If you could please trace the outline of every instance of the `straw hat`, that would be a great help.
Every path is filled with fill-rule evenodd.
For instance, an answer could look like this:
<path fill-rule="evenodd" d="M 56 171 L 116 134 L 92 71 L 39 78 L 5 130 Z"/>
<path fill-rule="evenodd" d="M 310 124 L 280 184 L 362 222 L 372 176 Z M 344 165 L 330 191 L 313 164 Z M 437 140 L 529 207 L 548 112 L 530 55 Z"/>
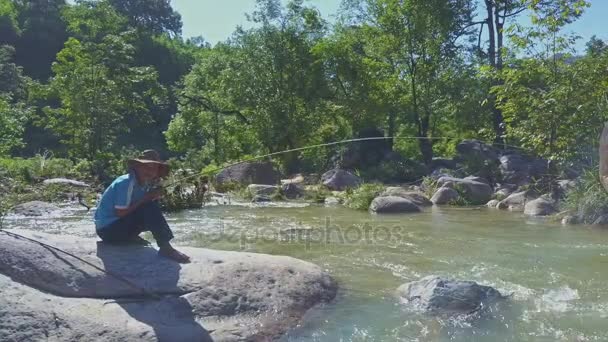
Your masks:
<path fill-rule="evenodd" d="M 128 160 L 127 164 L 129 169 L 136 169 L 142 165 L 146 165 L 155 164 L 159 166 L 158 171 L 158 177 L 163 178 L 167 176 L 169 172 L 169 165 L 165 162 L 161 160 L 159 153 L 155 150 L 150 149 L 144 151 L 140 157 L 133 159 Z"/>

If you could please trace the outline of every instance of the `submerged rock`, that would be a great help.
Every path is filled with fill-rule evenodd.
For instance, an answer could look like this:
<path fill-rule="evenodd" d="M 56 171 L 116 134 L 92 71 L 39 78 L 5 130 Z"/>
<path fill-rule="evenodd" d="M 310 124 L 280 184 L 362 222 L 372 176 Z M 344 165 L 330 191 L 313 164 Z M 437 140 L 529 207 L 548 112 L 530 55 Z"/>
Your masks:
<path fill-rule="evenodd" d="M 28 202 L 20 204 L 14 207 L 12 211 L 17 215 L 30 216 L 43 216 L 51 214 L 61 210 L 60 208 L 53 204 L 45 202 L 39 201 L 31 201 L 33 202 Z"/>
<path fill-rule="evenodd" d="M 133 286 L 70 257 L 28 241 L 0 234 L 0 341 L 68 340 L 99 341 L 233 341 L 276 339 L 296 324 L 310 308 L 334 298 L 337 288 L 336 282 L 317 265 L 287 257 L 183 247 L 184 252 L 191 256 L 193 263 L 181 265 L 158 256 L 156 250 L 150 247 L 97 245 L 94 239 L 15 231 L 68 251 L 131 282 Z"/>
<path fill-rule="evenodd" d="M 545 198 L 542 197 L 535 200 L 526 203 L 524 211 L 524 214 L 531 216 L 548 216 L 556 213 L 557 211 L 553 202 Z"/>
<path fill-rule="evenodd" d="M 370 211 L 381 214 L 384 213 L 410 213 L 419 212 L 422 210 L 410 200 L 402 197 L 392 196 L 382 196 L 374 199 L 370 205 Z"/>
<path fill-rule="evenodd" d="M 349 188 L 355 188 L 359 186 L 363 181 L 357 176 L 353 174 L 348 171 L 340 169 L 335 169 L 327 172 L 321 177 L 322 184 L 331 190 L 339 191 L 343 191 Z"/>
<path fill-rule="evenodd" d="M 430 206 L 433 204 L 422 192 L 409 190 L 401 187 L 389 187 L 379 196 L 394 196 L 401 197 L 407 199 L 411 201 L 415 204 L 419 206 Z"/>
<path fill-rule="evenodd" d="M 78 187 L 87 188 L 91 186 L 83 182 L 69 179 L 61 178 L 55 178 L 53 179 L 48 179 L 43 181 L 43 184 L 46 185 L 57 184 L 73 186 Z"/>
<path fill-rule="evenodd" d="M 452 188 L 448 187 L 440 187 L 435 193 L 431 199 L 432 203 L 436 204 L 437 205 L 443 205 L 448 204 L 458 199 L 460 196 L 458 192 Z"/>
<path fill-rule="evenodd" d="M 427 276 L 420 280 L 408 283 L 401 286 L 397 289 L 397 294 L 402 304 L 406 305 L 433 315 L 444 315 L 448 316 L 467 315 L 482 311 L 488 306 L 504 298 L 499 291 L 491 287 L 480 285 L 472 281 L 464 281 L 456 280 L 435 276 Z"/>

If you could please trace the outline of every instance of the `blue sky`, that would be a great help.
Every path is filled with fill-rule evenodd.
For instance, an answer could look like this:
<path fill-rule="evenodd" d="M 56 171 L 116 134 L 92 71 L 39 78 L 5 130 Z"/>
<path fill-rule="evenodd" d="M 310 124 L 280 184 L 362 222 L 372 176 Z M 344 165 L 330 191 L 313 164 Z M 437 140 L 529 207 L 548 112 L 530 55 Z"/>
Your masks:
<path fill-rule="evenodd" d="M 202 36 L 208 41 L 213 44 L 226 39 L 233 33 L 237 25 L 248 26 L 245 14 L 252 12 L 255 6 L 255 0 L 172 0 L 172 5 L 182 16 L 184 25 L 183 32 L 185 38 L 196 36 Z M 591 6 L 578 21 L 571 25 L 567 29 L 583 37 L 576 48 L 580 50 L 584 47 L 584 43 L 594 34 L 603 39 L 608 41 L 608 26 L 606 22 L 608 18 L 608 0 L 591 0 Z M 332 20 L 338 10 L 341 0 L 308 0 L 308 2 L 318 8 L 325 18 Z"/>

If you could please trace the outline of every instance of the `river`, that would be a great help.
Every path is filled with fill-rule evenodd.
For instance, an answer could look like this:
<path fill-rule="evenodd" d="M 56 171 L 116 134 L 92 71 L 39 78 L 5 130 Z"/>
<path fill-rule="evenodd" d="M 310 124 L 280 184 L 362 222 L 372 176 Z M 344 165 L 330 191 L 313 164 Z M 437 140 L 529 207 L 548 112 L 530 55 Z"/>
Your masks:
<path fill-rule="evenodd" d="M 608 335 L 608 231 L 582 226 L 563 227 L 559 223 L 527 218 L 520 214 L 487 209 L 459 208 L 431 208 L 420 214 L 379 216 L 338 207 L 309 206 L 304 204 L 289 204 L 284 206 L 220 205 L 168 215 L 179 245 L 286 255 L 312 262 L 324 268 L 339 281 L 341 289 L 335 301 L 309 313 L 304 323 L 285 336 L 284 341 L 607 341 Z M 486 318 L 472 322 L 434 318 L 408 310 L 399 304 L 393 294 L 399 285 L 428 275 L 442 275 L 493 286 L 504 294 L 512 294 L 511 299 Z M 66 218 L 8 219 L 8 227 L 30 228 L 55 233 L 94 236 L 90 215 L 75 210 Z"/>

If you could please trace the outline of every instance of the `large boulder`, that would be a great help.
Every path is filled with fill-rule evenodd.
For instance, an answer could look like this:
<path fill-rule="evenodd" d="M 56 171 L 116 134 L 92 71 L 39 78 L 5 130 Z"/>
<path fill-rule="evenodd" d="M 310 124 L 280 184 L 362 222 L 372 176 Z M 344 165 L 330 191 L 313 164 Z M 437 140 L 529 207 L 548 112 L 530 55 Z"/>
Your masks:
<path fill-rule="evenodd" d="M 247 188 L 248 193 L 253 196 L 260 195 L 271 196 L 275 194 L 280 190 L 277 186 L 272 185 L 254 184 L 250 184 Z"/>
<path fill-rule="evenodd" d="M 56 184 L 72 186 L 76 187 L 87 188 L 91 186 L 83 182 L 69 179 L 61 178 L 54 178 L 52 179 L 48 179 L 43 181 L 44 186 L 45 185 L 49 185 Z"/>
<path fill-rule="evenodd" d="M 458 153 L 458 158 L 462 160 L 463 159 L 474 159 L 494 161 L 498 158 L 498 153 L 494 147 L 478 140 L 471 139 L 469 140 L 464 140 L 457 145 L 456 149 Z"/>
<path fill-rule="evenodd" d="M 45 202 L 39 201 L 31 201 L 33 202 L 28 202 L 17 205 L 11 211 L 15 214 L 25 216 L 42 216 L 51 215 L 56 213 L 62 209 L 53 204 Z"/>
<path fill-rule="evenodd" d="M 491 287 L 480 285 L 472 281 L 462 281 L 444 278 L 436 276 L 427 276 L 420 280 L 404 284 L 398 288 L 397 293 L 401 303 L 410 307 L 433 315 L 450 316 L 470 315 L 482 311 L 489 306 L 505 298 L 499 291 Z"/>
<path fill-rule="evenodd" d="M 519 185 L 527 184 L 533 179 L 538 179 L 547 173 L 547 161 L 537 158 L 530 157 L 515 153 L 509 153 L 511 154 L 506 154 L 500 157 L 500 167 L 499 167 L 503 180 L 508 183 Z"/>
<path fill-rule="evenodd" d="M 374 127 L 369 127 L 361 129 L 357 134 L 355 138 L 380 138 L 353 142 L 352 142 L 347 145 L 345 150 L 342 154 L 341 158 L 338 164 L 339 168 L 352 169 L 365 169 L 369 167 L 376 166 L 392 151 L 391 145 L 389 139 L 382 139 L 385 135 L 384 130 Z"/>
<path fill-rule="evenodd" d="M 433 204 L 422 192 L 409 190 L 402 187 L 388 187 L 385 191 L 380 194 L 380 196 L 395 196 L 404 198 L 409 200 L 418 206 L 430 206 Z"/>
<path fill-rule="evenodd" d="M 67 255 L 31 242 L 0 233 L 0 341 L 70 340 L 91 341 L 230 341 L 275 340 L 298 323 L 310 308 L 334 298 L 337 288 L 336 282 L 318 266 L 289 257 L 188 248 L 182 250 L 193 258 L 191 264 L 181 265 L 158 256 L 156 250 L 150 247 L 96 245 L 95 240 L 83 238 L 17 231 L 12 231 L 34 238 L 72 253 L 101 268 L 111 272 L 112 276 Z"/>
<path fill-rule="evenodd" d="M 338 191 L 343 191 L 349 188 L 355 188 L 359 186 L 363 181 L 357 176 L 353 174 L 348 171 L 340 169 L 335 169 L 327 172 L 323 174 L 321 180 L 323 185 L 324 185 L 331 190 Z"/>
<path fill-rule="evenodd" d="M 525 206 L 527 202 L 531 199 L 527 191 L 523 191 L 521 192 L 513 193 L 503 200 L 498 203 L 497 208 L 502 209 L 507 209 L 513 211 L 523 211 Z"/>
<path fill-rule="evenodd" d="M 280 175 L 274 168 L 271 162 L 247 162 L 225 168 L 215 176 L 215 183 L 218 188 L 229 186 L 233 184 L 247 185 L 252 184 L 259 184 L 272 185 L 279 184 L 280 180 Z"/>
<path fill-rule="evenodd" d="M 464 198 L 468 202 L 472 204 L 486 204 L 491 198 L 493 193 L 491 187 L 486 183 L 481 182 L 471 179 L 463 179 L 451 177 L 440 177 L 437 182 L 440 187 L 447 183 L 451 183 L 455 185 L 454 186 Z"/>
<path fill-rule="evenodd" d="M 548 216 L 557 213 L 554 202 L 548 199 L 542 197 L 535 200 L 527 202 L 524 209 L 524 214 L 531 216 Z"/>
<path fill-rule="evenodd" d="M 448 187 L 440 187 L 431 198 L 431 202 L 436 205 L 442 205 L 449 204 L 459 199 L 460 196 L 458 192 L 452 188 Z"/>
<path fill-rule="evenodd" d="M 402 197 L 392 196 L 376 197 L 370 205 L 370 211 L 380 214 L 399 213 L 414 213 L 422 211 L 418 206 L 411 201 Z"/>

